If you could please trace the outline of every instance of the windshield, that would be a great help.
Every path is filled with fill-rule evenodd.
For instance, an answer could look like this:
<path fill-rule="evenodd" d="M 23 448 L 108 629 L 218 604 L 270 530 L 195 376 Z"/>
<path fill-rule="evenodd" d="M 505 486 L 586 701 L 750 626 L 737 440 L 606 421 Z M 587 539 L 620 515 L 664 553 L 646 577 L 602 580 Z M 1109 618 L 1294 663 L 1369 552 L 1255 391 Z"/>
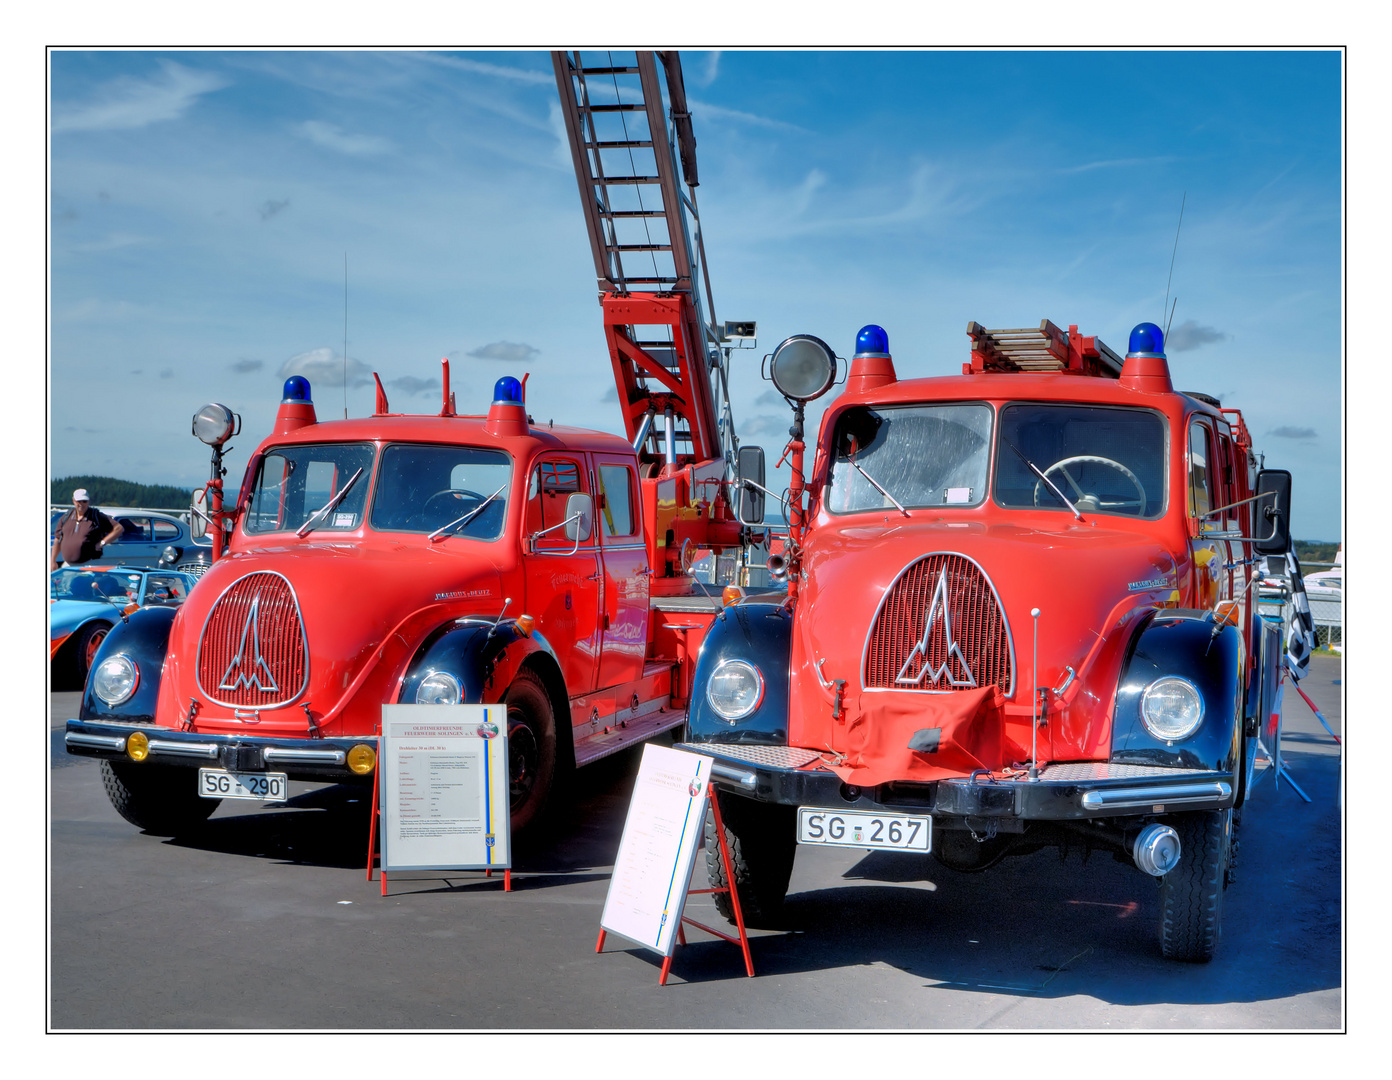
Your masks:
<path fill-rule="evenodd" d="M 275 448 L 264 455 L 258 468 L 244 525 L 247 534 L 298 530 L 337 493 L 361 467 L 364 474 L 334 509 L 314 523 L 314 531 L 345 531 L 359 528 L 362 523 L 374 450 L 370 443 L 333 443 Z"/>
<path fill-rule="evenodd" d="M 978 403 L 849 409 L 837 420 L 834 437 L 835 454 L 827 485 L 826 505 L 834 514 L 886 508 L 939 507 L 946 505 L 978 505 L 985 499 L 992 417 L 991 407 Z"/>
<path fill-rule="evenodd" d="M 373 529 L 425 533 L 443 530 L 445 536 L 455 535 L 487 540 L 497 539 L 503 530 L 511 487 L 512 460 L 502 452 L 460 446 L 438 445 L 391 445 L 384 450 L 371 513 Z"/>
<path fill-rule="evenodd" d="M 128 602 L 139 598 L 141 574 L 118 571 L 107 572 L 78 569 L 61 569 L 51 574 L 50 599 L 87 601 L 91 602 L 112 601 Z"/>
<path fill-rule="evenodd" d="M 1016 404 L 1002 408 L 994 495 L 1003 507 L 1039 507 L 1069 511 L 1056 493 L 1021 458 L 1036 466 L 1078 511 L 1150 518 L 1161 516 L 1165 506 L 1165 425 L 1161 416 L 1149 410 L 1078 405 Z"/>

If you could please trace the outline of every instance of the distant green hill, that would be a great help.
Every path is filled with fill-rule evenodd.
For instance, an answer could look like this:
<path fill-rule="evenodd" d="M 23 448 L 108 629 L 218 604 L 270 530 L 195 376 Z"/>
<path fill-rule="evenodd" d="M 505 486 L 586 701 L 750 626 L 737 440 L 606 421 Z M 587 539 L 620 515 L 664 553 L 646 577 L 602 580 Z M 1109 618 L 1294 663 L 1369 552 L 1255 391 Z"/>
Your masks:
<path fill-rule="evenodd" d="M 1332 564 L 1341 546 L 1339 542 L 1295 540 L 1294 546 L 1297 557 L 1302 564 L 1311 563 L 1327 563 Z"/>
<path fill-rule="evenodd" d="M 114 478 L 98 476 L 72 476 L 51 480 L 51 500 L 53 504 L 70 505 L 74 489 L 84 488 L 88 490 L 93 505 L 139 507 L 150 509 L 187 509 L 192 496 L 192 490 L 166 485 L 147 485 Z"/>

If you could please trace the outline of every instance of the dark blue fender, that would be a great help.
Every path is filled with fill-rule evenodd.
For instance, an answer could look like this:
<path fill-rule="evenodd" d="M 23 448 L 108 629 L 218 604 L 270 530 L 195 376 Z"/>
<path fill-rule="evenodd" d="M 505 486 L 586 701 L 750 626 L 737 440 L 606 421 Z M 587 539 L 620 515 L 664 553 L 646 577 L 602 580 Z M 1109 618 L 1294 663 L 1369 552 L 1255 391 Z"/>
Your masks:
<path fill-rule="evenodd" d="M 496 625 L 484 621 L 447 624 L 433 633 L 422 647 L 402 684 L 397 701 L 402 704 L 413 704 L 420 681 L 432 673 L 445 670 L 460 681 L 464 703 L 494 703 L 499 701 L 524 666 L 534 671 L 545 683 L 557 723 L 557 733 L 563 747 L 570 744 L 569 702 L 559 663 L 552 647 L 540 633 L 523 634 L 512 621 Z"/>
<path fill-rule="evenodd" d="M 173 621 L 179 612 L 177 608 L 149 607 L 133 612 L 126 621 L 117 621 L 101 645 L 93 661 L 93 672 L 108 657 L 121 653 L 126 655 L 138 666 L 139 678 L 135 692 L 130 699 L 116 707 L 108 706 L 93 694 L 90 688 L 90 674 L 79 715 L 82 720 L 153 723 L 163 666 Z"/>
<path fill-rule="evenodd" d="M 784 605 L 747 603 L 727 606 L 712 624 L 703 641 L 693 677 L 686 741 L 693 742 L 786 745 L 788 740 L 789 680 L 792 621 Z M 749 661 L 761 672 L 765 687 L 759 707 L 749 716 L 734 722 L 724 720 L 710 708 L 704 689 L 712 673 L 722 660 L 733 657 Z"/>
<path fill-rule="evenodd" d="M 1132 640 L 1118 687 L 1113 720 L 1111 762 L 1199 769 L 1236 773 L 1241 749 L 1245 688 L 1242 684 L 1242 651 L 1238 629 L 1228 624 L 1216 633 L 1206 612 L 1161 612 L 1141 627 Z M 1205 711 L 1199 729 L 1186 740 L 1171 742 L 1152 736 L 1141 718 L 1140 705 L 1145 689 L 1156 679 L 1169 675 L 1180 676 L 1192 682 L 1202 696 Z"/>

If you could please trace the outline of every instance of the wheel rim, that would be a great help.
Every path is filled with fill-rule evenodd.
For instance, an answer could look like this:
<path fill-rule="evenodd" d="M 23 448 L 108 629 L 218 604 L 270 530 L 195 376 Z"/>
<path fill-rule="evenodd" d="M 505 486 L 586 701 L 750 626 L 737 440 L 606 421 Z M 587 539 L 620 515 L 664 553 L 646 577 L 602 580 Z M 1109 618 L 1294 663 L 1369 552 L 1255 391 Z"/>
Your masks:
<path fill-rule="evenodd" d="M 91 636 L 87 643 L 83 660 L 84 662 L 84 672 L 89 671 L 96 654 L 108 633 L 106 630 L 101 630 Z"/>
<path fill-rule="evenodd" d="M 540 749 L 535 733 L 527 723 L 521 710 L 509 708 L 508 748 L 511 809 L 515 810 L 525 802 L 535 786 L 540 766 Z"/>

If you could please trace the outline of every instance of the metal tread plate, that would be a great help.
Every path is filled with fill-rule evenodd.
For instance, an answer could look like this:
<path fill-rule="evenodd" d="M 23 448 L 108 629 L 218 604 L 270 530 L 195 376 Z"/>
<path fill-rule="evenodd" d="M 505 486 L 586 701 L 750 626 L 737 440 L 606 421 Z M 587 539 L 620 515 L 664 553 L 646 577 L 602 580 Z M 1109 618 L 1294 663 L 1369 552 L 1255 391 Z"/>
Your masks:
<path fill-rule="evenodd" d="M 712 743 L 693 744 L 682 743 L 676 748 L 692 752 L 745 761 L 758 765 L 782 769 L 800 769 L 822 758 L 822 752 L 803 748 L 778 745 L 763 745 Z"/>
<path fill-rule="evenodd" d="M 1150 779 L 1207 776 L 1213 775 L 1210 770 L 1193 769 L 1104 762 L 1079 762 L 1046 766 L 1040 773 L 1040 780 L 1047 782 L 1082 782 L 1135 779 Z"/>

